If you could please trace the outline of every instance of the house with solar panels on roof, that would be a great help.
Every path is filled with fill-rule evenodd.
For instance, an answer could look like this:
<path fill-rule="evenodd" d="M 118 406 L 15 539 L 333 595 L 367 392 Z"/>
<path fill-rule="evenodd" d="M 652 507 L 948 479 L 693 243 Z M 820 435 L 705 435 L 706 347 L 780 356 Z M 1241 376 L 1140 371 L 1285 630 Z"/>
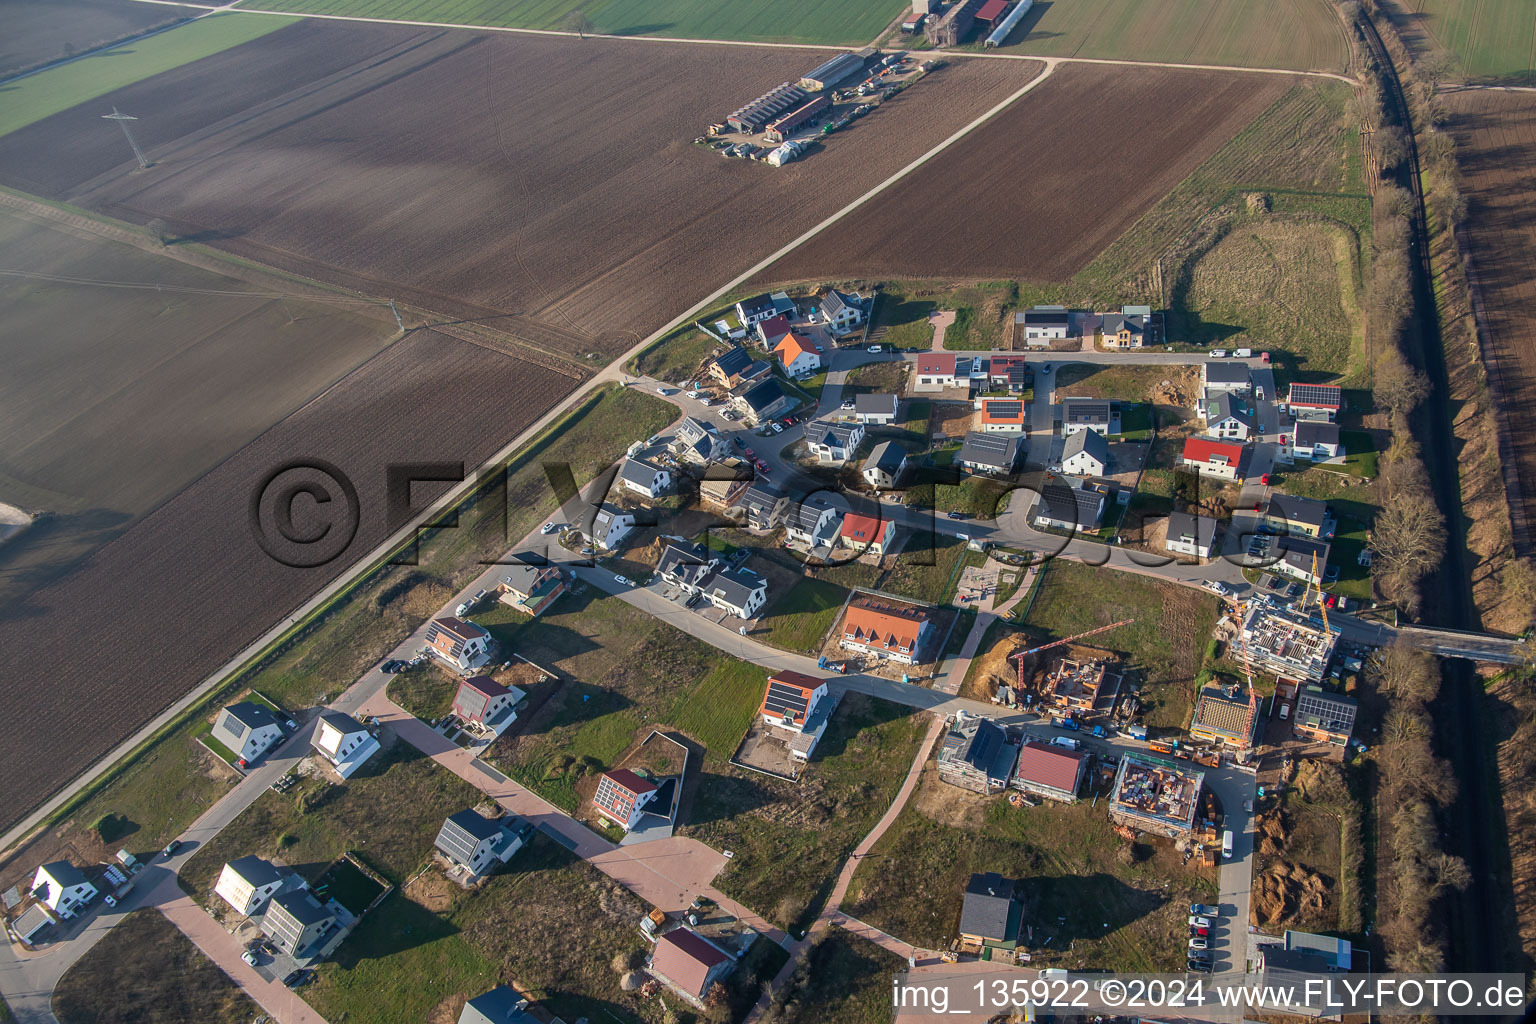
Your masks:
<path fill-rule="evenodd" d="M 975 421 L 983 433 L 1023 434 L 1025 430 L 1025 402 L 1018 398 L 983 398 L 978 400 Z"/>
<path fill-rule="evenodd" d="M 1342 388 L 1334 385 L 1291 384 L 1287 395 L 1287 405 L 1291 413 L 1298 421 L 1311 420 L 1334 421 L 1342 407 Z"/>
<path fill-rule="evenodd" d="M 808 761 L 825 730 L 836 702 L 830 697 L 825 680 L 789 670 L 783 670 L 770 677 L 760 713 L 764 722 L 772 728 L 790 732 L 789 749 L 792 758 L 800 762 Z"/>
<path fill-rule="evenodd" d="M 1008 730 L 989 719 L 962 712 L 958 714 L 938 753 L 937 764 L 940 779 L 952 785 L 986 795 L 1001 793 L 1006 789 L 1014 774 L 1020 751 L 1020 743 L 1009 735 Z"/>
<path fill-rule="evenodd" d="M 863 322 L 865 315 L 865 300 L 857 293 L 845 293 L 832 288 L 821 298 L 819 308 L 821 315 L 828 327 L 840 335 L 857 327 Z"/>
<path fill-rule="evenodd" d="M 241 767 L 255 762 L 284 735 L 276 715 L 269 707 L 252 701 L 241 701 L 225 707 L 217 717 L 210 735 L 231 752 L 238 760 Z"/>
<path fill-rule="evenodd" d="M 451 868 L 454 875 L 467 885 L 490 873 L 497 866 L 505 863 L 527 842 L 533 827 L 515 815 L 488 819 L 473 809 L 464 809 L 449 816 L 444 822 L 434 842 L 435 850 Z"/>
<path fill-rule="evenodd" d="M 491 662 L 491 637 L 488 631 L 472 622 L 451 616 L 433 619 L 425 636 L 427 650 L 454 671 L 459 673 L 470 672 Z"/>
<path fill-rule="evenodd" d="M 593 799 L 594 807 L 601 815 L 627 831 L 632 830 L 642 817 L 644 810 L 657 796 L 659 789 L 656 783 L 625 767 L 603 772 Z"/>

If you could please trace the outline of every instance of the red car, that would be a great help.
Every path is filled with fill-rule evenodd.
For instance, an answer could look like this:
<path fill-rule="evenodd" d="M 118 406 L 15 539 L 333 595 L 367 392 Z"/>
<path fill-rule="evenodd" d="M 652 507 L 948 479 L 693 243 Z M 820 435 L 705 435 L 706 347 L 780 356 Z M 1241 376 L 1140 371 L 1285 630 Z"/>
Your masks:
<path fill-rule="evenodd" d="M 1260 481 L 1262 485 L 1270 485 L 1271 481 L 1271 476 L 1268 472 L 1261 475 L 1261 481 Z"/>
<path fill-rule="evenodd" d="M 1209 929 L 1203 927 L 1191 928 L 1191 932 L 1197 937 L 1205 938 L 1209 936 Z"/>

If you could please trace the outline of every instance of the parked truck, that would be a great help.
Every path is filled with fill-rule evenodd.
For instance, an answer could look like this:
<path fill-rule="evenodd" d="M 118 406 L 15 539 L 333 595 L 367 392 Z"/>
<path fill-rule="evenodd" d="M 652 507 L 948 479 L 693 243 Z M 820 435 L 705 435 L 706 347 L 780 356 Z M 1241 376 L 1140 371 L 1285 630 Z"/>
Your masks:
<path fill-rule="evenodd" d="M 1057 728 L 1078 731 L 1080 728 L 1080 724 L 1074 715 L 1069 714 L 1065 716 L 1052 717 L 1052 725 Z"/>
<path fill-rule="evenodd" d="M 1132 724 L 1127 729 L 1128 735 L 1133 739 L 1145 741 L 1148 737 L 1146 726 L 1139 724 Z"/>

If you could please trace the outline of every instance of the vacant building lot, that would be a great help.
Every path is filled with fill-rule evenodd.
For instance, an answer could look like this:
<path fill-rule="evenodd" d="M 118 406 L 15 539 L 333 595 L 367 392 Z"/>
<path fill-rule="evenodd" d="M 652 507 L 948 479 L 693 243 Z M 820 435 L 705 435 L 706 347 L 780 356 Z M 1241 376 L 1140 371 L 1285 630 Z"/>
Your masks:
<path fill-rule="evenodd" d="M 0 597 L 18 601 L 32 588 L 49 581 L 381 350 L 395 333 L 393 319 L 359 314 L 356 302 L 336 307 L 300 300 L 283 301 L 246 283 L 129 245 L 78 233 L 9 209 L 0 209 L 0 241 L 14 270 L 0 276 L 0 311 L 8 327 L 0 341 L 0 435 L 8 440 L 0 454 L 0 499 L 44 517 L 0 551 Z"/>
<path fill-rule="evenodd" d="M 762 281 L 785 281 L 834 277 L 929 277 L 946 274 L 968 277 L 1065 281 L 1119 236 L 1147 209 L 1287 89 L 1286 77 L 1197 71 L 1065 64 L 1000 116 L 896 185 L 883 200 L 850 216 L 837 231 L 818 237 L 763 272 Z M 1121 152 L 1135 155 L 1124 159 L 1104 156 L 1107 138 Z"/>
<path fill-rule="evenodd" d="M 350 0 L 253 0 L 249 7 L 328 15 L 359 16 L 468 25 L 574 31 L 573 13 L 584 14 L 593 32 L 624 36 L 659 36 L 751 41 L 862 45 L 877 36 L 904 7 L 898 0 L 851 0 L 834 4 L 811 0 L 788 0 L 770 5 L 746 5 L 726 0 L 598 0 L 597 4 L 574 0 Z"/>
<path fill-rule="evenodd" d="M 3 6 L 6 32 L 0 43 L 0 75 L 10 75 L 170 24 L 200 12 L 194 9 L 165 5 L 114 2 L 110 0 L 8 0 Z"/>
<path fill-rule="evenodd" d="M 188 1021 L 250 1021 L 262 1016 L 259 1007 L 185 936 L 155 909 L 140 909 L 125 918 L 66 971 L 53 994 L 52 1010 L 62 1024 L 178 1024 Z"/>
<path fill-rule="evenodd" d="M 1343 72 L 1348 62 L 1348 42 L 1342 22 L 1325 0 L 1165 0 L 1155 3 L 1125 3 L 1118 0 L 1073 0 L 1037 4 L 1010 36 L 1014 42 L 1003 51 L 1043 56 L 1101 58 Z"/>
<path fill-rule="evenodd" d="M 154 167 L 128 176 L 131 157 L 93 107 L 69 110 L 0 142 L 0 180 L 140 223 L 162 217 L 176 230 L 248 258 L 373 294 L 402 298 L 437 311 L 475 317 L 507 312 L 535 317 L 547 336 L 528 339 L 570 353 L 617 353 L 915 158 L 1035 75 L 1034 62 L 975 61 L 944 68 L 808 159 L 783 168 L 726 159 L 691 143 L 712 119 L 825 59 L 825 51 L 659 44 L 625 40 L 506 36 L 462 31 L 304 23 L 108 97 L 140 118 Z M 275 80 L 272 63 L 317 50 L 314 72 L 295 68 L 287 90 L 231 112 L 225 98 L 208 99 L 224 120 L 185 110 L 196 82 L 222 98 L 253 75 Z M 333 43 L 360 56 L 346 65 L 326 51 Z"/>

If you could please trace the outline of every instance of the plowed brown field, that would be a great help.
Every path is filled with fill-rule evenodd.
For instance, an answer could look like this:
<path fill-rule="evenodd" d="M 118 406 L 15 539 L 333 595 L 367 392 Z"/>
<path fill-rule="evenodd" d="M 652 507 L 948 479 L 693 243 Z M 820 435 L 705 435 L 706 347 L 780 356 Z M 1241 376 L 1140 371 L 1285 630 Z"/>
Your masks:
<path fill-rule="evenodd" d="M 5 27 L 0 36 L 0 75 L 9 75 L 147 31 L 201 13 L 194 9 L 168 5 L 119 2 L 115 0 L 3 0 L 0 4 L 0 23 Z"/>
<path fill-rule="evenodd" d="M 141 223 L 160 216 L 178 230 L 250 259 L 456 315 L 526 314 L 572 332 L 570 350 L 617 352 L 930 148 L 1039 72 L 1035 62 L 957 61 L 890 102 L 808 160 L 780 169 L 724 158 L 691 142 L 708 121 L 825 59 L 820 51 L 660 44 L 620 39 L 566 39 L 303 23 L 78 108 L 0 140 L 0 180 Z M 132 174 L 122 141 L 103 131 L 96 105 L 115 103 L 139 117 L 155 166 Z M 238 113 L 229 109 L 245 82 L 254 101 Z M 292 63 L 309 52 L 317 59 L 313 71 Z M 272 72 L 272 59 L 287 61 L 287 75 Z M 204 110 L 189 97 L 209 93 Z"/>
<path fill-rule="evenodd" d="M 64 580 L 0 610 L 0 702 L 11 711 L 0 718 L 0 791 L 8 796 L 0 821 L 8 824 L 176 699 L 387 535 L 384 490 L 387 463 L 462 460 L 472 469 L 566 394 L 574 381 L 552 370 L 437 333 L 418 330 L 404 338 L 256 439 L 151 514 Z M 256 545 L 248 519 L 251 497 L 271 471 L 295 458 L 326 460 L 347 475 L 356 487 L 361 520 L 354 540 L 333 563 L 306 571 L 278 565 Z M 66 714 L 74 738 L 67 744 L 37 723 Z"/>
<path fill-rule="evenodd" d="M 1506 471 L 1511 517 L 1516 520 L 1516 536 L 1530 537 L 1533 511 L 1529 503 L 1536 487 L 1536 405 L 1530 398 L 1536 391 L 1536 326 L 1529 315 L 1536 297 L 1536 184 L 1530 169 L 1536 166 L 1536 94 L 1490 90 L 1467 90 L 1445 94 L 1468 203 L 1465 232 L 1471 248 L 1469 268 L 1485 326 L 1484 360 L 1503 423 L 1501 448 L 1512 460 L 1513 477 Z"/>
<path fill-rule="evenodd" d="M 823 278 L 942 277 L 1065 280 L 1092 260 L 1175 185 L 1280 96 L 1295 81 L 1287 76 L 1065 64 L 1000 116 L 897 184 L 888 194 L 766 270 L 760 282 Z"/>

